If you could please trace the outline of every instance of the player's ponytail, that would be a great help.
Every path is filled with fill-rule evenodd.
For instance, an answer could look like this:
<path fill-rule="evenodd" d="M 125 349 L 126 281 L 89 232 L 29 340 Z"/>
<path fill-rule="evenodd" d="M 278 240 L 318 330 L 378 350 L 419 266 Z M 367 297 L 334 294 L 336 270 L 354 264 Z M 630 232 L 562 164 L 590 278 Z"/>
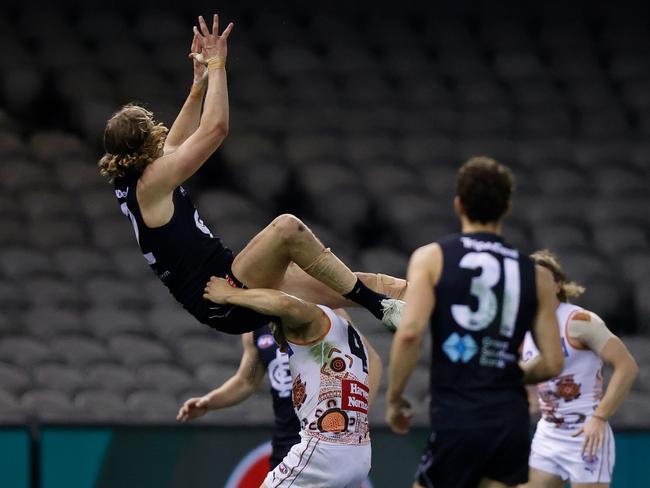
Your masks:
<path fill-rule="evenodd" d="M 108 178 L 111 182 L 116 178 L 120 178 L 129 173 L 141 173 L 146 166 L 162 155 L 163 148 L 168 130 L 161 124 L 154 121 L 152 113 L 137 105 L 130 104 L 125 106 L 111 117 L 107 123 L 104 133 L 104 145 L 106 153 L 98 162 L 101 175 Z"/>
<path fill-rule="evenodd" d="M 559 284 L 560 288 L 557 294 L 557 298 L 562 302 L 566 302 L 579 297 L 585 292 L 585 288 L 574 281 L 567 281 L 564 271 L 556 255 L 547 249 L 537 251 L 530 256 L 535 263 L 548 269 L 552 272 L 555 282 Z"/>

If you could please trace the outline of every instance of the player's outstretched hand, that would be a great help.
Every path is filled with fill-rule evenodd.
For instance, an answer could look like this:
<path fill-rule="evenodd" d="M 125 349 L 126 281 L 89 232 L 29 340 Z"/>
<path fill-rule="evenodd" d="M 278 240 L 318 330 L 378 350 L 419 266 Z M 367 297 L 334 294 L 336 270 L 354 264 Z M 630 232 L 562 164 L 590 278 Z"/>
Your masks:
<path fill-rule="evenodd" d="M 221 58 L 225 59 L 227 56 L 227 40 L 234 26 L 231 21 L 221 35 L 219 35 L 219 19 L 217 13 L 213 17 L 212 33 L 209 29 L 203 17 L 198 16 L 199 26 L 194 26 L 193 31 L 198 41 L 201 50 L 200 54 L 191 53 L 191 56 L 198 61 L 206 63 L 213 58 Z"/>
<path fill-rule="evenodd" d="M 211 301 L 216 304 L 223 305 L 227 304 L 227 296 L 233 293 L 234 288 L 223 278 L 218 278 L 213 276 L 207 284 L 204 290 L 203 298 Z"/>
<path fill-rule="evenodd" d="M 188 399 L 179 410 L 176 419 L 180 422 L 186 422 L 200 417 L 206 414 L 208 410 L 209 401 L 207 397 L 192 398 Z"/>
<path fill-rule="evenodd" d="M 386 417 L 386 421 L 394 433 L 401 434 L 406 434 L 410 431 L 412 417 L 413 417 L 410 403 L 406 399 L 402 397 L 398 401 L 388 402 Z"/>
<path fill-rule="evenodd" d="M 201 84 L 207 82 L 207 69 L 203 57 L 201 44 L 197 36 L 195 34 L 192 41 L 191 48 L 189 55 L 189 58 L 192 59 L 193 65 L 193 82 L 196 84 Z"/>
<path fill-rule="evenodd" d="M 587 455 L 591 460 L 602 447 L 604 442 L 606 423 L 603 419 L 596 417 L 592 417 L 588 422 L 584 424 L 577 432 L 573 434 L 573 437 L 577 437 L 584 433 L 584 440 L 582 450 L 582 456 Z"/>

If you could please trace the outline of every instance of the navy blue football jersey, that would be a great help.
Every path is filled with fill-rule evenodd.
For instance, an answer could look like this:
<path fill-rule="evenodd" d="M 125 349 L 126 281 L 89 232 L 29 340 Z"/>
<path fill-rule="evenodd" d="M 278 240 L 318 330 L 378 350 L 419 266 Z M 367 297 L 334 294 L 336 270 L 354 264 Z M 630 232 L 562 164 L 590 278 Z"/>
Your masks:
<path fill-rule="evenodd" d="M 201 219 L 192 201 L 184 188 L 180 186 L 173 191 L 174 214 L 167 224 L 154 228 L 148 228 L 144 223 L 136 197 L 136 191 L 138 176 L 128 176 L 114 181 L 115 193 L 122 213 L 129 218 L 142 253 L 147 262 L 155 273 L 179 302 L 202 322 L 207 320 L 208 306 L 202 297 L 205 286 L 211 276 L 222 276 L 229 271 L 233 258 L 232 252 L 224 246 L 219 238 L 215 238 Z"/>
<path fill-rule="evenodd" d="M 433 356 L 431 370 L 431 420 L 434 429 L 482 427 L 501 424 L 509 419 L 528 417 L 528 403 L 522 380 L 522 372 L 518 365 L 518 352 L 526 331 L 530 330 L 537 312 L 537 297 L 534 264 L 532 260 L 504 242 L 500 236 L 490 233 L 472 233 L 447 236 L 438 241 L 443 253 L 443 269 L 435 290 L 436 301 L 431 321 Z"/>
<path fill-rule="evenodd" d="M 272 396 L 274 416 L 274 430 L 272 442 L 273 450 L 271 465 L 272 469 L 282 461 L 292 446 L 300 441 L 300 423 L 294 411 L 292 400 L 292 381 L 288 354 L 281 352 L 273 337 L 270 326 L 265 326 L 253 332 L 254 342 L 261 360 L 266 368 L 270 384 L 270 392 Z"/>

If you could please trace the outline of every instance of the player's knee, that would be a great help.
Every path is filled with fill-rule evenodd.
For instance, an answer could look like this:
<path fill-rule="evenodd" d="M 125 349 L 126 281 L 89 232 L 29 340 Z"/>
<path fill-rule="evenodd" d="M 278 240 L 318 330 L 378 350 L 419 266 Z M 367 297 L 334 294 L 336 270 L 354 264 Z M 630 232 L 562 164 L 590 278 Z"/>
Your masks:
<path fill-rule="evenodd" d="M 291 214 L 282 214 L 275 219 L 272 224 L 274 229 L 284 241 L 290 241 L 295 239 L 305 232 L 306 228 L 305 224 L 295 216 Z"/>

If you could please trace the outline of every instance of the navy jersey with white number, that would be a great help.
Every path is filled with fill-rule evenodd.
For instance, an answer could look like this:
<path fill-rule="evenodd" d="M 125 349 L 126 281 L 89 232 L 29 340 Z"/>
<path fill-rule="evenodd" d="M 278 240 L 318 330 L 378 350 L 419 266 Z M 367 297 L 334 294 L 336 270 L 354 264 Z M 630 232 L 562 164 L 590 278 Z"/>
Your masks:
<path fill-rule="evenodd" d="M 294 411 L 292 399 L 292 379 L 289 364 L 288 354 L 281 352 L 273 337 L 272 332 L 268 325 L 253 332 L 254 343 L 260 358 L 266 369 L 270 384 L 270 392 L 273 400 L 274 422 L 274 427 L 272 443 L 273 449 L 271 460 L 271 469 L 275 468 L 284 458 L 292 446 L 300 441 L 300 423 Z"/>
<path fill-rule="evenodd" d="M 174 213 L 170 221 L 161 227 L 149 228 L 144 223 L 136 197 L 138 176 L 128 176 L 114 181 L 115 193 L 123 214 L 130 219 L 140 248 L 147 262 L 177 300 L 203 323 L 207 320 L 208 304 L 202 297 L 204 288 L 211 276 L 222 276 L 229 271 L 233 258 L 232 252 L 222 244 L 220 239 L 214 237 L 201 219 L 188 194 L 182 186 L 175 189 L 173 193 Z"/>
<path fill-rule="evenodd" d="M 431 416 L 434 429 L 457 428 L 497 425 L 510 420 L 527 418 L 528 412 L 527 398 L 522 381 L 522 372 L 518 366 L 518 351 L 526 332 L 531 328 L 537 311 L 537 301 L 534 264 L 532 260 L 504 242 L 500 236 L 490 233 L 472 233 L 447 236 L 438 241 L 443 253 L 443 270 L 435 290 L 436 301 L 431 323 L 433 338 L 433 352 L 431 378 Z"/>

